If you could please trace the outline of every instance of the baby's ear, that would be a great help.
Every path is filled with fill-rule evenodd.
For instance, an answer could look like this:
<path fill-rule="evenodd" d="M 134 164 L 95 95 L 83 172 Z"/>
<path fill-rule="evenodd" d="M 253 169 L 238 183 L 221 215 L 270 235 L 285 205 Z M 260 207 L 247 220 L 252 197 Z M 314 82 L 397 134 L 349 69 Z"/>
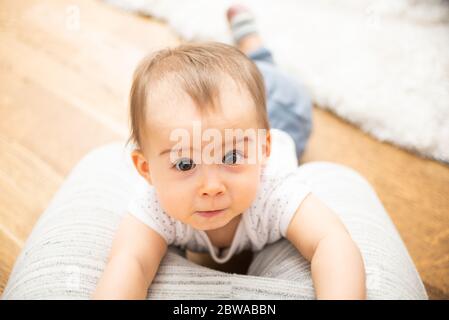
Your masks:
<path fill-rule="evenodd" d="M 152 184 L 150 169 L 148 162 L 145 156 L 142 151 L 143 150 L 137 149 L 136 149 L 131 152 L 131 158 L 134 165 L 139 174 L 146 180 L 151 184 Z"/>

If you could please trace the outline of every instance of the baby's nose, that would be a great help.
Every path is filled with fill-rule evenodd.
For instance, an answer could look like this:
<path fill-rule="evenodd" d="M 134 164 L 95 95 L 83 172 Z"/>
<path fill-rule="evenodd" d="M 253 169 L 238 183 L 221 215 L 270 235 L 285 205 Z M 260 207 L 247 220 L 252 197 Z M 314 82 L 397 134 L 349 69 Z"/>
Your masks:
<path fill-rule="evenodd" d="M 202 188 L 201 193 L 201 195 L 206 196 L 218 196 L 224 194 L 224 188 L 222 185 L 216 184 L 207 184 L 206 186 Z"/>
<path fill-rule="evenodd" d="M 224 194 L 226 189 L 224 184 L 217 173 L 212 170 L 206 170 L 208 171 L 203 174 L 202 180 L 203 178 L 199 191 L 201 196 L 218 196 Z"/>

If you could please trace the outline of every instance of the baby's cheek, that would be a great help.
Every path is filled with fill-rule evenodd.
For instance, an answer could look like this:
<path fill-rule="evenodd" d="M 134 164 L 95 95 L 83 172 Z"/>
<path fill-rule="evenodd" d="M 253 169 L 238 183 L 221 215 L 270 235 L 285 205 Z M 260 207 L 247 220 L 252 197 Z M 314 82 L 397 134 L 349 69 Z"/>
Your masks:
<path fill-rule="evenodd" d="M 158 192 L 160 202 L 162 207 L 167 214 L 172 217 L 178 220 L 183 221 L 189 216 L 190 210 L 191 197 L 189 195 L 189 191 L 179 185 L 175 186 L 165 187 L 160 188 Z"/>
<path fill-rule="evenodd" d="M 259 187 L 260 179 L 259 175 L 254 173 L 251 177 L 246 177 L 245 179 L 241 179 L 236 185 L 236 189 L 233 194 L 238 197 L 234 198 L 238 204 L 239 210 L 243 211 L 247 209 L 252 203 L 257 195 L 258 187 Z"/>

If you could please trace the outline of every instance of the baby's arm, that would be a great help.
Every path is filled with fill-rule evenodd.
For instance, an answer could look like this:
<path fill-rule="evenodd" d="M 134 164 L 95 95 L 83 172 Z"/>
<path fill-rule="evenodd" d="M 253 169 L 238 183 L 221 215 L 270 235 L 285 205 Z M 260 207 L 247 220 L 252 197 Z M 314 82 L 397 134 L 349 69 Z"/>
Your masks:
<path fill-rule="evenodd" d="M 287 229 L 287 237 L 303 256 L 311 262 L 312 277 L 317 299 L 366 299 L 364 263 L 360 251 L 350 236 L 343 224 L 333 211 L 324 204 L 313 194 L 309 194 L 297 210 Z"/>
<path fill-rule="evenodd" d="M 166 242 L 159 234 L 131 215 L 127 213 L 124 217 L 121 223 L 114 239 L 108 263 L 102 276 L 92 297 L 94 299 L 145 299 L 147 295 L 147 291 L 156 273 L 160 263 L 166 252 L 167 248 Z"/>

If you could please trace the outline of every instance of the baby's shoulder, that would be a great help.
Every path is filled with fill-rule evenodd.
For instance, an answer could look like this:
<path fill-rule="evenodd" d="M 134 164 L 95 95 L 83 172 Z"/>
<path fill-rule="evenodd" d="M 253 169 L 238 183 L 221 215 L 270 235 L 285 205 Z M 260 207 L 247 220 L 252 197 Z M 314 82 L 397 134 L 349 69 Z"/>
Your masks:
<path fill-rule="evenodd" d="M 259 219 L 264 216 L 264 211 L 269 211 L 276 214 L 281 214 L 282 210 L 275 210 L 278 208 L 282 208 L 277 204 L 284 203 L 289 203 L 292 199 L 292 194 L 301 194 L 307 193 L 311 190 L 306 181 L 301 175 L 301 171 L 296 168 L 285 170 L 269 170 L 269 168 L 264 168 L 262 171 L 260 182 L 256 196 L 250 208 L 250 213 Z"/>
<path fill-rule="evenodd" d="M 270 166 L 267 166 L 262 169 L 260 178 L 260 187 L 261 191 L 273 191 L 287 184 L 304 184 L 306 183 L 302 176 L 301 172 L 298 167 L 292 168 L 278 168 Z"/>
<path fill-rule="evenodd" d="M 271 243 L 285 236 L 287 227 L 298 208 L 312 189 L 307 184 L 298 170 L 293 169 L 291 170 L 279 171 L 268 173 L 264 173 L 261 178 L 261 182 L 255 199 L 246 213 L 246 220 L 249 225 L 248 229 L 254 239 L 259 243 Z"/>

